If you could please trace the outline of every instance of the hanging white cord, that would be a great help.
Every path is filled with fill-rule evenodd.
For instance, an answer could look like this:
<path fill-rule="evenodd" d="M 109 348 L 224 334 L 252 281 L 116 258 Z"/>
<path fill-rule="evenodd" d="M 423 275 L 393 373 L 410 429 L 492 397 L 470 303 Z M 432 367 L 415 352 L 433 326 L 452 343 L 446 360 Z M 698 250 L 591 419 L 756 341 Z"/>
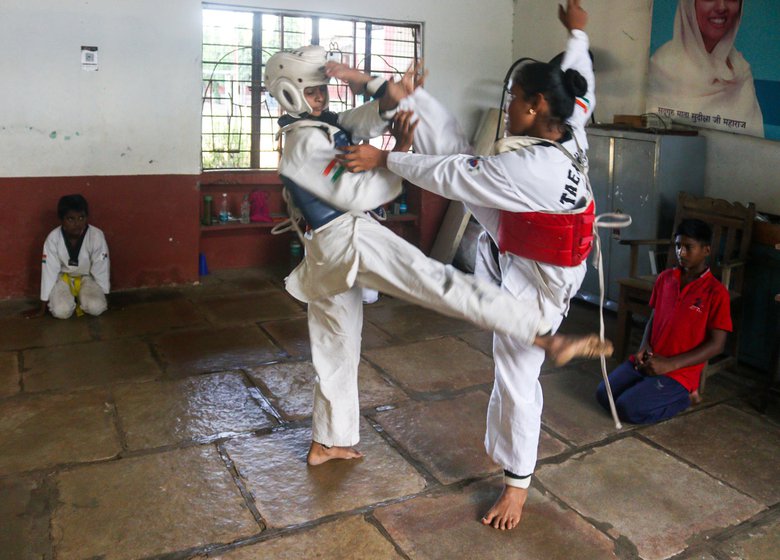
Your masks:
<path fill-rule="evenodd" d="M 285 220 L 274 226 L 271 230 L 271 234 L 274 235 L 285 233 L 291 230 L 295 230 L 302 244 L 304 241 L 304 234 L 300 227 L 299 223 L 303 218 L 303 216 L 295 205 L 290 194 L 286 188 L 283 188 L 282 193 L 283 199 L 287 207 L 289 217 Z"/>
<path fill-rule="evenodd" d="M 600 237 L 598 231 L 599 228 L 617 229 L 629 226 L 632 222 L 631 216 L 624 214 L 610 213 L 606 213 L 597 216 L 594 222 L 593 230 L 594 236 L 594 252 L 592 262 L 593 266 L 597 269 L 599 281 L 599 335 L 602 343 L 605 339 L 604 314 L 603 315 L 604 307 L 605 291 L 602 254 Z M 600 355 L 600 360 L 601 370 L 606 389 L 611 413 L 616 429 L 620 430 L 622 426 L 617 413 L 606 368 L 606 359 L 604 355 Z"/>

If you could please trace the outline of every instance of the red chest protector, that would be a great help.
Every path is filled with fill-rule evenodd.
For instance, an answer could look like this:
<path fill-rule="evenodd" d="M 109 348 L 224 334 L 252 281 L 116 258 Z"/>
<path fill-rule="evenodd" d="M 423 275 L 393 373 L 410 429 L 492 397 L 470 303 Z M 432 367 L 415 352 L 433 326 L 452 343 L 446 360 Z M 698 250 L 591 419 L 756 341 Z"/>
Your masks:
<path fill-rule="evenodd" d="M 544 263 L 560 266 L 573 267 L 583 262 L 590 252 L 593 244 L 593 226 L 595 218 L 595 205 L 593 200 L 584 208 L 564 213 L 532 212 L 514 212 L 501 211 L 498 232 L 499 250 Z"/>

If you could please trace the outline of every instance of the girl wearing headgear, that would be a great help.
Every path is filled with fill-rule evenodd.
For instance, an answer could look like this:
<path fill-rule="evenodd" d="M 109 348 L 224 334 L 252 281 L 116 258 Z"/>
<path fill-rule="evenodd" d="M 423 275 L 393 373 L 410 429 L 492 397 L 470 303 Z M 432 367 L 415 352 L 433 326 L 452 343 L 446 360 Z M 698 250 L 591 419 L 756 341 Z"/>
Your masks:
<path fill-rule="evenodd" d="M 317 374 L 312 415 L 312 441 L 307 460 L 312 466 L 334 459 L 351 459 L 363 456 L 353 447 L 359 442 L 360 418 L 357 381 L 362 325 L 361 288 L 369 288 L 499 332 L 508 338 L 539 349 L 561 363 L 577 356 L 593 356 L 611 352 L 611 344 L 599 341 L 596 335 L 583 337 L 547 336 L 551 326 L 536 305 L 526 304 L 488 282 L 483 282 L 432 259 L 373 219 L 368 211 L 396 198 L 401 192 L 401 179 L 383 168 L 359 174 L 347 173 L 337 158 L 339 148 L 381 133 L 406 90 L 401 84 L 372 78 L 336 63 L 326 63 L 326 54 L 323 48 L 314 46 L 276 54 L 268 60 L 265 86 L 288 114 L 279 120 L 285 142 L 278 170 L 293 207 L 303 215 L 310 229 L 301 239 L 305 247 L 305 260 L 286 278 L 286 288 L 294 297 L 308 304 L 308 321 L 313 363 Z M 365 90 L 378 99 L 340 115 L 327 111 L 329 75 L 347 80 L 354 92 Z M 412 126 L 395 148 L 405 151 L 410 147 Z"/>
<path fill-rule="evenodd" d="M 673 119 L 698 126 L 764 137 L 762 112 L 757 100 L 751 68 L 741 53 L 733 47 L 744 9 L 743 0 L 679 0 L 675 20 L 672 40 L 661 46 L 650 59 L 647 108 L 652 112 L 660 112 L 664 109 L 674 109 Z"/>
<path fill-rule="evenodd" d="M 381 151 L 364 145 L 347 148 L 342 160 L 352 172 L 383 167 L 425 189 L 466 204 L 498 246 L 502 290 L 524 306 L 526 312 L 540 312 L 556 332 L 586 273 L 585 258 L 591 248 L 594 201 L 588 185 L 586 156 L 579 138 L 584 138 L 584 127 L 594 107 L 594 76 L 584 27 L 588 19 L 578 0 L 569 0 L 566 8 L 559 8 L 559 17 L 570 33 L 562 66 L 537 62 L 522 65 L 513 75 L 506 111 L 507 137 L 496 142 L 496 155 L 481 157 L 466 155 L 426 155 L 452 153 L 453 148 L 464 154 L 465 139 L 451 136 L 457 128 L 453 117 L 420 88 L 405 101 L 420 120 L 414 142 L 416 154 Z M 498 500 L 483 518 L 483 523 L 502 530 L 514 528 L 519 522 L 536 462 L 543 400 L 538 377 L 545 357 L 544 350 L 496 331 L 494 338 L 495 381 L 488 408 L 485 444 L 489 456 L 504 469 L 504 489 Z"/>

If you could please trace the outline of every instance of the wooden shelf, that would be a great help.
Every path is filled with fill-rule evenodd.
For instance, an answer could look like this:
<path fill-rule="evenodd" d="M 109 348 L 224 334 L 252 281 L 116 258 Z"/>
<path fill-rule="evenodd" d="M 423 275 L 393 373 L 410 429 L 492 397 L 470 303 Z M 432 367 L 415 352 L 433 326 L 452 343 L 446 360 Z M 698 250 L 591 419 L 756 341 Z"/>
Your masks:
<path fill-rule="evenodd" d="M 222 231 L 227 231 L 247 229 L 270 229 L 282 221 L 277 222 L 256 222 L 247 224 L 235 223 L 217 223 L 209 226 L 201 225 L 200 230 L 203 233 Z"/>

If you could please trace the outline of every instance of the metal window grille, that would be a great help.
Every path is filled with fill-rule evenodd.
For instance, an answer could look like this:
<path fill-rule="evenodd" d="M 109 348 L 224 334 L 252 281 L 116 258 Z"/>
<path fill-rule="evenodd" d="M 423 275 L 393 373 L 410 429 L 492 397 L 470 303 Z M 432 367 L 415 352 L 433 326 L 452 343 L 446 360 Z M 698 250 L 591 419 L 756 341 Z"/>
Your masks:
<path fill-rule="evenodd" d="M 369 74 L 390 78 L 402 74 L 414 60 L 421 57 L 421 24 L 359 19 L 295 13 L 284 13 L 217 7 L 204 7 L 203 14 L 202 154 L 202 169 L 276 169 L 278 165 L 277 120 L 284 113 L 265 89 L 262 79 L 267 59 L 278 50 L 295 48 L 311 44 L 320 44 L 329 50 L 340 51 L 344 62 Z M 346 84 L 331 83 L 329 87 L 330 109 L 337 112 L 356 107 L 369 100 L 361 96 L 354 96 Z M 384 138 L 377 143 L 386 143 L 388 139 Z"/>

